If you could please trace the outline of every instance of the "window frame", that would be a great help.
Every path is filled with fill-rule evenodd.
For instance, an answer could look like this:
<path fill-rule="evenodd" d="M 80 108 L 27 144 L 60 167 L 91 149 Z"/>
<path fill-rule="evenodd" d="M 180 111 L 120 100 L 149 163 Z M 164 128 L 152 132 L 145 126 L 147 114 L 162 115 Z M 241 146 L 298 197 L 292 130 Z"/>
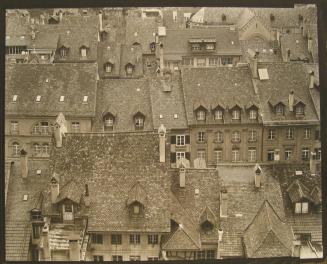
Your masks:
<path fill-rule="evenodd" d="M 176 162 L 180 159 L 185 158 L 186 155 L 185 152 L 176 152 Z M 179 156 L 181 157 L 178 157 Z"/>
<path fill-rule="evenodd" d="M 11 145 L 12 151 L 12 155 L 15 156 L 19 156 L 20 154 L 21 148 L 20 144 L 16 141 L 14 141 Z"/>
<path fill-rule="evenodd" d="M 268 132 L 268 140 L 275 140 L 276 138 L 276 129 L 269 129 Z"/>
<path fill-rule="evenodd" d="M 135 116 L 134 119 L 134 125 L 136 129 L 143 129 L 144 127 L 144 116 L 138 115 L 139 116 Z"/>
<path fill-rule="evenodd" d="M 252 120 L 256 120 L 257 118 L 257 110 L 255 109 L 250 109 L 249 112 L 249 119 Z"/>
<path fill-rule="evenodd" d="M 129 237 L 129 243 L 134 245 L 139 244 L 140 244 L 140 234 L 130 234 Z"/>
<path fill-rule="evenodd" d="M 200 109 L 196 111 L 196 120 L 199 121 L 205 121 L 206 119 L 206 111 L 204 109 Z"/>
<path fill-rule="evenodd" d="M 304 105 L 300 104 L 298 104 L 295 108 L 295 113 L 297 116 L 301 116 L 304 115 Z"/>
<path fill-rule="evenodd" d="M 93 255 L 93 261 L 96 262 L 103 262 L 104 260 L 104 256 L 102 255 Z"/>
<path fill-rule="evenodd" d="M 302 161 L 303 160 L 308 160 L 310 156 L 310 148 L 306 147 L 302 147 L 301 154 Z"/>
<path fill-rule="evenodd" d="M 123 261 L 123 256 L 121 255 L 112 255 L 112 261 L 116 261 L 114 262 L 119 261 Z"/>
<path fill-rule="evenodd" d="M 304 139 L 311 139 L 311 129 L 309 128 L 304 128 Z"/>
<path fill-rule="evenodd" d="M 19 122 L 14 120 L 12 120 L 10 124 L 10 130 L 12 134 L 18 134 L 19 132 Z"/>
<path fill-rule="evenodd" d="M 239 162 L 240 160 L 240 150 L 238 149 L 232 149 L 232 162 Z"/>
<path fill-rule="evenodd" d="M 241 142 L 241 135 L 240 131 L 236 131 L 238 130 L 234 131 L 233 130 L 231 140 L 233 143 L 237 143 Z"/>
<path fill-rule="evenodd" d="M 257 134 L 258 134 L 256 130 L 250 130 L 249 135 L 249 141 L 252 142 L 256 142 L 257 140 Z"/>
<path fill-rule="evenodd" d="M 248 150 L 248 161 L 251 162 L 255 162 L 257 159 L 257 151 L 255 147 L 249 147 Z"/>
<path fill-rule="evenodd" d="M 232 120 L 240 120 L 241 118 L 241 114 L 239 109 L 233 109 L 232 112 Z"/>
<path fill-rule="evenodd" d="M 111 245 L 121 245 L 122 243 L 122 234 L 111 234 L 111 241 L 110 239 Z"/>
<path fill-rule="evenodd" d="M 185 139 L 186 138 L 185 135 L 176 135 L 176 146 L 185 146 L 186 143 L 184 142 L 186 142 Z"/>
<path fill-rule="evenodd" d="M 197 134 L 197 142 L 202 143 L 206 142 L 205 141 L 205 132 L 203 131 L 199 131 Z"/>
<path fill-rule="evenodd" d="M 103 244 L 103 235 L 98 233 L 91 233 L 91 244 Z"/>
<path fill-rule="evenodd" d="M 220 131 L 217 131 L 216 135 L 216 139 L 218 143 L 223 143 L 224 141 L 224 132 Z"/>
<path fill-rule="evenodd" d="M 291 158 L 293 154 L 293 150 L 291 149 L 285 149 L 284 154 L 285 161 L 286 160 L 291 160 Z"/>
<path fill-rule="evenodd" d="M 148 236 L 148 244 L 155 245 L 159 244 L 159 235 L 157 234 L 151 234 L 149 235 Z"/>
<path fill-rule="evenodd" d="M 286 139 L 289 140 L 294 140 L 294 131 L 295 133 L 294 128 L 287 128 L 286 131 Z"/>
<path fill-rule="evenodd" d="M 223 161 L 223 153 L 222 149 L 215 149 L 214 152 L 215 163 L 218 164 L 222 161 Z"/>
<path fill-rule="evenodd" d="M 214 112 L 214 120 L 222 120 L 224 116 L 223 114 L 223 110 L 221 109 L 216 109 Z"/>

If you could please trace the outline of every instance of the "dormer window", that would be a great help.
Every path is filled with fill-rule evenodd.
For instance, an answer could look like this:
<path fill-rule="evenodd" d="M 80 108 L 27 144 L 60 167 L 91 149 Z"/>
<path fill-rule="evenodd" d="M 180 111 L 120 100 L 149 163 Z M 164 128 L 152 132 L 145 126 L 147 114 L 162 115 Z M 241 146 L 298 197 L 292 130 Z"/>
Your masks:
<path fill-rule="evenodd" d="M 153 43 L 150 43 L 150 49 L 152 53 L 154 53 L 156 49 L 156 46 L 155 42 L 151 42 Z"/>
<path fill-rule="evenodd" d="M 104 122 L 104 126 L 105 130 L 112 130 L 113 128 L 113 124 L 114 126 L 115 119 L 114 115 L 110 114 L 112 113 L 107 113 L 103 118 Z"/>
<path fill-rule="evenodd" d="M 68 52 L 67 48 L 63 47 L 61 47 L 60 50 L 60 57 L 62 58 L 66 58 L 67 56 L 67 52 L 68 54 L 67 50 Z"/>
<path fill-rule="evenodd" d="M 129 209 L 130 216 L 134 217 L 138 217 L 142 216 L 144 212 L 144 208 L 146 203 L 147 197 L 146 193 L 142 186 L 141 186 L 139 182 L 137 182 L 131 189 L 129 192 L 127 201 L 127 205 Z"/>
<path fill-rule="evenodd" d="M 196 51 L 201 50 L 201 45 L 198 43 L 193 43 L 191 47 L 193 51 Z"/>
<path fill-rule="evenodd" d="M 201 228 L 205 231 L 209 231 L 213 229 L 213 227 L 214 227 L 212 223 L 208 221 L 206 221 L 201 224 Z"/>
<path fill-rule="evenodd" d="M 198 110 L 196 114 L 197 120 L 200 121 L 204 121 L 206 118 L 206 112 L 202 109 L 200 110 Z"/>
<path fill-rule="evenodd" d="M 129 64 L 126 65 L 126 75 L 128 76 L 132 76 L 133 75 L 134 67 L 133 65 L 129 63 Z"/>
<path fill-rule="evenodd" d="M 64 102 L 65 96 L 60 96 L 59 100 L 60 102 Z"/>
<path fill-rule="evenodd" d="M 139 112 L 134 116 L 134 120 L 135 128 L 136 130 L 143 129 L 144 125 L 144 119 L 145 119 L 144 115 Z"/>
<path fill-rule="evenodd" d="M 296 115 L 304 115 L 304 105 L 302 104 L 298 104 L 295 109 Z"/>
<path fill-rule="evenodd" d="M 207 43 L 206 46 L 206 50 L 214 50 L 215 48 L 215 47 L 214 43 Z"/>
<path fill-rule="evenodd" d="M 275 18 L 274 14 L 270 14 L 270 20 L 272 23 L 275 19 Z"/>
<path fill-rule="evenodd" d="M 113 69 L 113 64 L 109 62 L 105 64 L 104 67 L 106 73 L 111 73 Z"/>
<path fill-rule="evenodd" d="M 216 109 L 214 112 L 214 118 L 215 120 L 219 120 L 223 119 L 223 110 L 221 109 Z"/>
<path fill-rule="evenodd" d="M 13 95 L 13 97 L 12 102 L 16 102 L 18 97 L 18 95 Z"/>
<path fill-rule="evenodd" d="M 284 114 L 284 106 L 282 104 L 278 104 L 275 108 L 276 115 L 281 116 L 285 115 Z"/>
<path fill-rule="evenodd" d="M 253 120 L 257 119 L 257 110 L 255 109 L 251 109 L 249 112 L 249 117 L 252 121 Z"/>
<path fill-rule="evenodd" d="M 133 206 L 133 214 L 135 215 L 139 215 L 141 211 L 141 207 L 139 203 L 135 202 Z"/>
<path fill-rule="evenodd" d="M 85 105 L 88 101 L 88 96 L 83 96 L 83 102 Z"/>
<path fill-rule="evenodd" d="M 232 110 L 232 119 L 235 120 L 239 120 L 240 118 L 240 110 L 239 109 L 236 109 Z"/>
<path fill-rule="evenodd" d="M 41 95 L 37 95 L 36 98 L 36 102 L 40 102 L 41 100 Z"/>
<path fill-rule="evenodd" d="M 82 46 L 80 49 L 80 53 L 82 57 L 86 57 L 87 55 L 87 47 L 86 46 Z"/>

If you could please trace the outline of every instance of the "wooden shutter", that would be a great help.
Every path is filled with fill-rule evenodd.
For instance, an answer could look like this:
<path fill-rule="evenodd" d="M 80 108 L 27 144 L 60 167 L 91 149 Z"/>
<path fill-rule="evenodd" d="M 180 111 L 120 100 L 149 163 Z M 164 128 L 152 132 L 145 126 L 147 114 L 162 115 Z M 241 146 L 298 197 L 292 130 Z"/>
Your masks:
<path fill-rule="evenodd" d="M 187 135 L 185 137 L 185 144 L 190 144 L 190 137 L 191 136 Z"/>
<path fill-rule="evenodd" d="M 172 136 L 171 137 L 171 144 L 176 144 L 176 136 L 174 135 Z"/>
<path fill-rule="evenodd" d="M 176 153 L 173 152 L 169 155 L 171 155 L 170 159 L 171 163 L 176 163 Z"/>
<path fill-rule="evenodd" d="M 190 160 L 190 152 L 186 152 L 185 154 L 185 158 L 188 160 Z"/>

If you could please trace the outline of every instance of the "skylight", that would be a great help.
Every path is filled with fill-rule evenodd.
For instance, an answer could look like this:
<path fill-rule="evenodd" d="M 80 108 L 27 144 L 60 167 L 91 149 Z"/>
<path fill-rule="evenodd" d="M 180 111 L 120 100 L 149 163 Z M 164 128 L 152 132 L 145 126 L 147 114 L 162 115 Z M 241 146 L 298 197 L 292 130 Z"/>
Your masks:
<path fill-rule="evenodd" d="M 60 97 L 59 101 L 61 102 L 65 102 L 64 101 L 65 96 L 60 96 Z"/>
<path fill-rule="evenodd" d="M 18 101 L 17 100 L 18 95 L 13 95 L 13 97 L 12 101 L 14 102 Z"/>
<path fill-rule="evenodd" d="M 23 201 L 27 201 L 28 199 L 28 195 L 26 193 L 23 197 Z"/>
<path fill-rule="evenodd" d="M 266 68 L 264 69 L 258 69 L 259 76 L 260 80 L 269 80 L 269 77 L 267 69 Z"/>
<path fill-rule="evenodd" d="M 178 114 L 174 114 L 174 119 L 177 119 L 178 118 Z"/>
<path fill-rule="evenodd" d="M 36 173 L 37 175 L 41 175 L 41 171 L 42 173 L 41 169 L 37 169 Z"/>
<path fill-rule="evenodd" d="M 88 99 L 88 96 L 84 96 L 83 99 L 83 103 L 87 103 Z"/>
<path fill-rule="evenodd" d="M 159 118 L 162 119 L 163 117 L 162 113 L 161 115 L 160 113 Z"/>
<path fill-rule="evenodd" d="M 36 102 L 40 102 L 41 100 L 41 95 L 37 95 L 36 98 Z"/>

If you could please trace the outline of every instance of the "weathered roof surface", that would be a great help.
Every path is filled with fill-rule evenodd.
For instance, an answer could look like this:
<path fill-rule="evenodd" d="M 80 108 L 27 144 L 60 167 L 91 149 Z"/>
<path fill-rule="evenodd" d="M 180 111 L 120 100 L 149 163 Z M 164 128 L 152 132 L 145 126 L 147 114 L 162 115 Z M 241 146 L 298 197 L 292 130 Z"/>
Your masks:
<path fill-rule="evenodd" d="M 291 183 L 289 187 L 287 189 L 288 194 L 292 202 L 292 203 L 301 202 L 303 198 L 304 198 L 310 201 L 314 202 L 314 200 L 311 196 L 310 194 L 310 190 L 301 182 L 297 179 L 292 183 Z"/>
<path fill-rule="evenodd" d="M 210 52 L 211 55 L 242 55 L 241 51 L 238 34 L 238 30 L 230 30 L 230 27 L 223 27 L 210 28 L 190 29 L 166 29 L 166 36 L 162 38 L 163 47 L 164 51 L 164 58 L 168 55 L 194 55 L 191 50 L 189 42 L 188 43 L 189 39 L 198 38 L 216 38 L 216 46 L 215 51 Z"/>
<path fill-rule="evenodd" d="M 170 226 L 168 210 L 169 198 L 169 178 L 166 173 L 167 165 L 159 162 L 159 138 L 157 134 L 147 133 L 130 134 L 118 134 L 103 136 L 99 135 L 81 136 L 72 135 L 66 139 L 66 143 L 61 149 L 57 149 L 52 157 L 52 166 L 61 177 L 62 183 L 72 179 L 83 184 L 88 184 L 90 203 L 89 210 L 88 231 L 130 231 L 169 232 Z M 136 219 L 130 217 L 129 209 L 126 203 L 132 187 L 138 180 L 147 192 L 147 199 L 144 210 L 144 216 Z"/>
<path fill-rule="evenodd" d="M 74 64 L 68 63 L 66 64 L 15 64 L 6 66 L 6 96 L 5 107 L 7 115 L 22 115 L 31 116 L 35 115 L 39 116 L 41 112 L 45 116 L 56 116 L 60 111 L 66 115 L 85 116 L 95 116 L 96 91 L 97 87 L 96 84 L 97 64 L 91 64 L 78 63 Z M 13 95 L 18 95 L 17 103 L 12 102 Z M 37 103 L 35 101 L 37 95 L 41 95 L 41 101 Z M 88 96 L 88 102 L 83 104 L 83 96 Z M 58 102 L 61 95 L 65 96 L 64 102 Z"/>
<path fill-rule="evenodd" d="M 185 24 L 184 13 L 189 13 L 193 14 L 197 13 L 200 9 L 200 7 L 166 7 L 162 8 L 163 21 L 163 25 L 168 29 L 172 29 L 185 28 Z M 175 20 L 173 15 L 175 11 L 177 15 L 177 16 Z"/>
<path fill-rule="evenodd" d="M 120 69 L 120 76 L 125 77 L 126 75 L 126 67 L 128 64 L 132 64 L 134 68 L 133 73 L 133 77 L 139 77 L 143 75 L 143 68 L 142 51 L 142 47 L 139 45 L 122 45 L 121 48 L 122 52 L 121 56 Z"/>
<path fill-rule="evenodd" d="M 98 129 L 101 130 L 103 126 L 103 113 L 109 112 L 115 116 L 115 121 L 113 131 L 135 131 L 134 120 L 134 116 L 137 112 L 141 112 L 145 116 L 144 123 L 144 130 L 146 131 L 153 130 L 152 117 L 148 80 L 143 78 L 144 79 L 108 79 L 100 80 L 98 88 L 99 90 L 98 97 L 99 99 L 97 109 L 96 120 Z"/>
<path fill-rule="evenodd" d="M 203 7 L 192 17 L 191 21 L 196 23 L 219 24 L 237 24 L 241 15 L 247 8 L 234 8 L 236 7 L 217 8 Z M 224 14 L 226 17 L 226 21 L 222 21 L 222 17 Z M 246 20 L 243 17 L 241 21 L 242 21 Z M 250 16 L 247 18 L 249 19 L 252 17 Z M 240 23 L 244 25 L 244 22 Z"/>
<path fill-rule="evenodd" d="M 291 224 L 293 229 L 294 234 L 306 234 L 310 233 L 311 235 L 311 241 L 314 242 L 322 243 L 322 236 L 323 232 L 322 227 L 322 214 L 294 214 L 293 216 L 289 218 L 289 224 Z"/>
<path fill-rule="evenodd" d="M 37 28 L 35 38 L 33 41 L 31 38 L 29 45 L 28 44 L 28 49 L 47 49 L 56 50 L 59 38 L 59 32 L 53 29 L 52 26 L 48 25 L 41 25 L 41 26 Z"/>
<path fill-rule="evenodd" d="M 29 32 L 30 34 L 30 29 L 28 25 L 28 18 L 19 14 L 13 13 L 15 14 L 8 14 L 6 17 L 6 46 L 27 46 L 30 42 L 31 38 Z"/>
<path fill-rule="evenodd" d="M 185 182 L 185 188 L 179 188 L 179 170 L 171 171 L 172 192 L 170 208 L 171 212 L 171 218 L 176 222 L 181 225 L 183 230 L 178 232 L 177 234 L 173 234 L 168 241 L 170 248 L 175 247 L 179 249 L 187 248 L 189 246 L 188 242 L 191 240 L 199 248 L 201 247 L 201 243 L 217 243 L 218 238 L 217 231 L 219 227 L 218 219 L 219 217 L 219 180 L 218 175 L 215 169 L 205 169 L 201 170 L 195 169 L 186 169 Z M 211 216 L 210 218 L 214 227 L 211 231 L 204 231 L 201 227 L 201 217 L 206 208 L 210 208 Z M 185 245 L 180 245 L 182 239 L 180 239 L 182 231 L 190 238 L 184 241 Z M 195 193 L 197 188 L 198 194 Z"/>
<path fill-rule="evenodd" d="M 312 89 L 310 89 L 310 94 L 313 101 L 314 106 L 319 119 L 320 121 L 320 91 L 319 70 L 319 66 L 317 63 L 313 64 L 311 64 L 305 63 L 304 66 L 305 66 L 306 74 L 310 74 L 310 72 L 314 72 L 315 80 L 315 85 L 316 87 Z"/>
<path fill-rule="evenodd" d="M 281 46 L 281 50 L 283 54 L 284 58 L 286 56 L 288 48 L 290 51 L 290 60 L 303 60 L 307 59 L 309 62 L 311 57 L 308 51 L 307 40 L 303 37 L 301 33 L 286 33 L 281 36 L 280 40 Z"/>
<path fill-rule="evenodd" d="M 262 205 L 258 212 L 244 232 L 244 242 L 246 250 L 247 257 L 265 257 L 269 256 L 271 257 L 292 256 L 293 236 L 291 228 L 289 224 L 281 220 L 270 203 L 266 199 Z"/>
<path fill-rule="evenodd" d="M 30 161 L 29 166 L 29 172 L 26 179 L 21 178 L 20 165 L 20 161 L 14 163 L 9 180 L 5 217 L 6 225 L 6 260 L 19 261 L 28 261 L 28 254 L 31 231 L 30 215 L 30 211 L 37 206 L 42 190 L 46 189 L 50 179 L 47 161 Z M 43 174 L 39 175 L 36 174 L 36 169 L 41 169 Z M 23 201 L 24 195 L 28 195 L 27 200 Z"/>
<path fill-rule="evenodd" d="M 99 76 L 102 78 L 112 77 L 115 76 L 119 76 L 120 72 L 121 45 L 118 43 L 110 41 L 103 41 L 98 43 L 98 64 Z M 114 66 L 112 68 L 112 72 L 108 73 L 105 70 L 105 65 L 106 63 L 110 63 Z"/>
<path fill-rule="evenodd" d="M 262 170 L 262 187 L 256 190 L 254 184 L 254 166 L 250 165 L 230 166 L 218 166 L 218 172 L 222 180 L 222 188 L 227 189 L 227 217 L 220 217 L 221 227 L 224 232 L 221 247 L 221 256 L 241 256 L 244 254 L 242 246 L 242 236 L 245 229 L 251 222 L 259 210 L 265 200 L 269 201 L 282 221 L 285 221 L 284 206 L 283 207 L 282 193 L 278 182 L 272 175 L 272 170 L 270 166 L 261 166 Z"/>
<path fill-rule="evenodd" d="M 187 120 L 189 125 L 196 124 L 195 113 L 194 115 L 195 106 L 200 104 L 208 110 L 206 123 L 213 123 L 215 122 L 212 111 L 217 105 L 218 102 L 231 110 L 236 104 L 241 107 L 242 111 L 241 116 L 241 123 L 248 123 L 248 115 L 245 114 L 245 109 L 251 104 L 259 105 L 259 99 L 257 95 L 255 95 L 251 77 L 250 69 L 247 67 L 232 67 L 204 68 L 188 68 L 182 69 L 182 80 L 185 102 Z M 225 112 L 224 119 L 225 123 L 231 123 L 231 113 Z"/>
<path fill-rule="evenodd" d="M 318 117 L 311 98 L 309 88 L 309 76 L 305 71 L 301 62 L 283 62 L 279 63 L 275 62 L 275 63 L 258 63 L 258 69 L 267 69 L 269 80 L 255 80 L 255 84 L 258 89 L 263 113 L 263 122 L 269 122 L 273 121 L 277 122 L 285 120 L 293 120 L 297 122 L 318 121 Z M 300 100 L 305 104 L 305 114 L 302 120 L 296 120 L 295 114 L 289 111 L 288 103 L 289 93 L 294 90 L 295 99 Z M 286 106 L 284 111 L 285 115 L 282 119 L 274 114 L 271 104 L 279 103 L 277 102 L 283 102 Z"/>
<path fill-rule="evenodd" d="M 67 182 L 62 186 L 61 185 L 59 195 L 57 198 L 56 203 L 58 203 L 64 200 L 64 199 L 68 199 L 74 202 L 79 204 L 80 203 L 83 192 L 84 191 L 80 188 L 79 184 L 72 180 Z"/>
<path fill-rule="evenodd" d="M 154 128 L 158 128 L 163 123 L 167 129 L 173 129 L 186 128 L 187 126 L 182 87 L 180 76 L 172 76 L 172 81 L 166 80 L 163 78 L 152 78 L 149 80 L 150 88 L 150 94 L 152 111 L 152 115 Z M 172 90 L 169 92 L 163 91 L 168 85 Z M 174 114 L 178 114 L 177 118 L 174 118 Z M 161 120 L 160 115 L 163 115 Z"/>
<path fill-rule="evenodd" d="M 275 42 L 265 42 L 261 41 L 259 42 L 256 40 L 251 39 L 249 40 L 240 40 L 240 42 L 243 54 L 243 58 L 246 61 L 252 57 L 249 53 L 249 49 L 253 51 L 255 51 L 259 52 L 257 56 L 259 62 L 281 62 L 282 60 L 280 49 L 275 49 Z"/>
<path fill-rule="evenodd" d="M 187 232 L 183 227 L 179 227 L 177 230 L 176 229 L 172 235 L 171 235 L 163 246 L 163 250 L 169 250 L 173 251 L 178 250 L 197 250 L 199 249 L 198 245 L 194 242 Z"/>

